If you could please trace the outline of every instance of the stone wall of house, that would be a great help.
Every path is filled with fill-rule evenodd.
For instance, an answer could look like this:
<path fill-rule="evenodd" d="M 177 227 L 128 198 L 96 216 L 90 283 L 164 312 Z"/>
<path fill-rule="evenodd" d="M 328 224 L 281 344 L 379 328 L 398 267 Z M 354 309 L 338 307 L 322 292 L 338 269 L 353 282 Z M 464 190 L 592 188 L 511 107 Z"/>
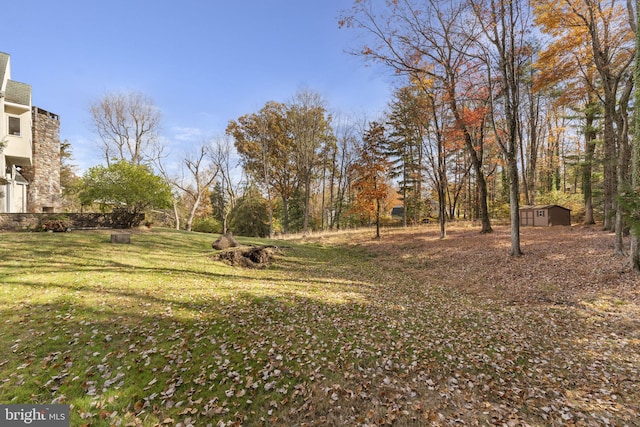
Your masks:
<path fill-rule="evenodd" d="M 32 127 L 33 149 L 32 166 L 23 168 L 22 174 L 29 182 L 27 189 L 27 211 L 33 213 L 45 212 L 50 213 L 60 211 L 61 205 L 60 169 L 61 165 L 60 152 L 60 121 L 59 116 L 34 106 L 32 112 Z"/>

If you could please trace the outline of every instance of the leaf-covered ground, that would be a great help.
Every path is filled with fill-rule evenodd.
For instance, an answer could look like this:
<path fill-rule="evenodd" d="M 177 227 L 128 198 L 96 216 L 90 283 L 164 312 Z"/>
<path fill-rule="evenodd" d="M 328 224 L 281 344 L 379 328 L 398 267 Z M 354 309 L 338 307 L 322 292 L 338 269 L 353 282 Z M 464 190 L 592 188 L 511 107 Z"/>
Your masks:
<path fill-rule="evenodd" d="M 131 245 L 114 246 L 103 242 L 103 236 L 4 234 L 0 240 L 0 306 L 3 322 L 0 359 L 0 403 L 71 403 L 73 425 L 103 426 L 346 425 L 427 425 L 640 425 L 640 278 L 629 271 L 625 260 L 612 257 L 612 236 L 593 227 L 522 228 L 523 258 L 509 258 L 509 229 L 498 227 L 495 233 L 481 236 L 476 228 L 451 228 L 443 241 L 434 227 L 386 231 L 378 242 L 368 234 L 353 233 L 277 242 L 284 249 L 268 268 L 256 270 L 229 266 L 213 260 L 209 236 L 158 231 L 133 237 Z"/>

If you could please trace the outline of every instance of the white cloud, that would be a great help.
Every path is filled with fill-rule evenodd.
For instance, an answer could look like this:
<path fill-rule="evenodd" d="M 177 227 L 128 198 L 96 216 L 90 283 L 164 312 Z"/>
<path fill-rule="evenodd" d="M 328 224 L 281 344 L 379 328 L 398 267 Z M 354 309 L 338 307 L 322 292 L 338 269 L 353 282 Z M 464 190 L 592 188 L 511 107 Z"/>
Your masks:
<path fill-rule="evenodd" d="M 178 141 L 185 142 L 194 142 L 195 140 L 199 140 L 203 138 L 203 132 L 200 128 L 186 127 L 172 127 L 173 136 L 171 139 Z"/>

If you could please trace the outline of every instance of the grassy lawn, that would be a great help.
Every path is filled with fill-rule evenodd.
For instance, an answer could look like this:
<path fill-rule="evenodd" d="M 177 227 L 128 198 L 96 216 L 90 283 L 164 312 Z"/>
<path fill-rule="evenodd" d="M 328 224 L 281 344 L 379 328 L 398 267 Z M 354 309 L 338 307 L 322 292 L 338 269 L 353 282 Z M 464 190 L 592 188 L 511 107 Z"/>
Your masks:
<path fill-rule="evenodd" d="M 595 229 L 576 227 L 522 229 L 524 258 L 508 258 L 509 230 L 505 228 L 485 237 L 472 228 L 451 228 L 448 239 L 440 240 L 433 226 L 384 232 L 381 241 L 372 240 L 370 233 L 346 233 L 280 241 L 239 238 L 243 244 L 276 244 L 283 249 L 266 269 L 232 267 L 213 259 L 211 244 L 216 236 L 159 229 L 133 234 L 131 245 L 110 244 L 108 232 L 34 233 L 0 233 L 0 307 L 2 323 L 0 341 L 0 403 L 70 403 L 73 426 L 374 425 L 445 425 L 459 423 L 487 425 L 640 425 L 640 278 L 629 272 L 624 260 L 611 257 L 612 236 Z"/>

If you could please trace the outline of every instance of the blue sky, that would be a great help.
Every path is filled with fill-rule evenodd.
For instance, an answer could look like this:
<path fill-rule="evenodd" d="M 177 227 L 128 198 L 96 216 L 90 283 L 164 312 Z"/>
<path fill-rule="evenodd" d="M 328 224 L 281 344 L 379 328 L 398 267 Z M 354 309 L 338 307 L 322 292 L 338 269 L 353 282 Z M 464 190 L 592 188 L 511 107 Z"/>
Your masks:
<path fill-rule="evenodd" d="M 331 111 L 374 119 L 383 111 L 389 98 L 392 75 L 383 68 L 367 65 L 362 59 L 346 53 L 359 45 L 358 35 L 352 31 L 338 28 L 337 20 L 341 11 L 350 8 L 351 0 L 186 0 L 180 1 L 154 0 L 22 0 L 3 3 L 4 18 L 0 31 L 0 50 L 11 55 L 12 79 L 32 85 L 34 105 L 61 116 L 61 139 L 71 142 L 75 162 L 81 169 L 101 163 L 102 159 L 89 125 L 89 105 L 106 93 L 120 91 L 139 91 L 151 97 L 162 112 L 164 137 L 169 141 L 173 156 L 180 156 L 206 139 L 223 135 L 228 121 L 258 110 L 269 100 L 287 102 L 299 89 L 310 89 L 322 95 Z"/>

